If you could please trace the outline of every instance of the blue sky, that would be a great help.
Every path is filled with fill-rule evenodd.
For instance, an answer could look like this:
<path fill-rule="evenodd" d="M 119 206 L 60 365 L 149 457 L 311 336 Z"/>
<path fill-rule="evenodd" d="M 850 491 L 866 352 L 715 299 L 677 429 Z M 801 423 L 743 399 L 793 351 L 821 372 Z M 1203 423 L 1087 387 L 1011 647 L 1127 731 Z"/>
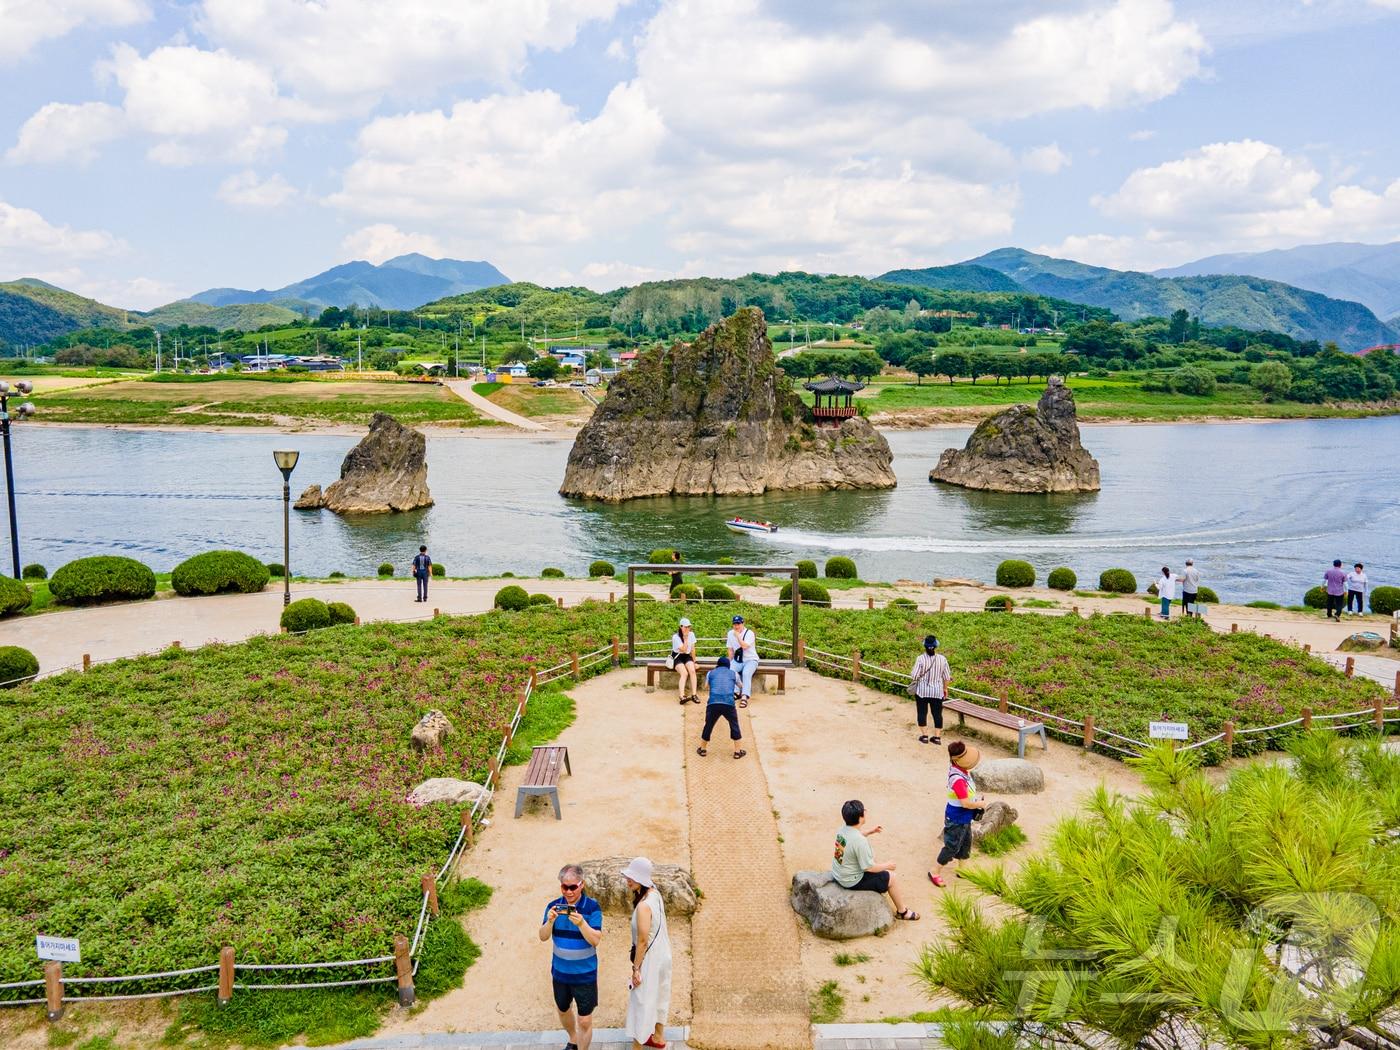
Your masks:
<path fill-rule="evenodd" d="M 379 261 L 406 250 L 492 261 L 512 278 L 610 288 L 642 279 L 792 268 L 853 274 L 946 263 L 1010 243 L 1114 266 L 1155 269 L 1209 254 L 1335 240 L 1400 239 L 1400 143 L 1390 130 L 1400 55 L 1400 0 L 996 0 L 840 0 L 815 4 L 801 0 L 224 0 L 0 0 L 0 280 L 31 274 L 118 305 L 144 309 L 211 286 L 276 287 L 351 258 Z"/>

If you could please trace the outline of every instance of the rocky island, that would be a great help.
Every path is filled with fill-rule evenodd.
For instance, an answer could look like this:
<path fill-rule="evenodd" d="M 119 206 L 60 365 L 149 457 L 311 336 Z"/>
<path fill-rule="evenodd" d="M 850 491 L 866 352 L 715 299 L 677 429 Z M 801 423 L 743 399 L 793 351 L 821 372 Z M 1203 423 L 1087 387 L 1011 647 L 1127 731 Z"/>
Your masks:
<path fill-rule="evenodd" d="M 377 412 L 372 417 L 368 434 L 344 457 L 339 478 L 323 491 L 320 485 L 314 484 L 305 489 L 294 505 L 297 510 L 327 509 L 340 514 L 380 513 L 404 511 L 430 506 L 434 503 L 427 486 L 426 442 L 422 432 L 404 426 L 388 414 Z"/>
<path fill-rule="evenodd" d="M 654 349 L 639 356 L 633 368 L 614 378 L 606 398 L 574 440 L 560 494 L 613 502 L 646 496 L 759 494 L 769 490 L 889 488 L 896 484 L 888 442 L 859 415 L 832 425 L 817 425 L 775 360 L 762 311 L 749 306 L 705 330 L 692 343 Z"/>
<path fill-rule="evenodd" d="M 1037 406 L 1016 405 L 979 423 L 963 449 L 945 449 L 930 475 L 930 480 L 983 490 L 1025 493 L 1098 491 L 1100 487 L 1100 470 L 1097 461 L 1082 447 L 1073 396 L 1060 377 L 1051 376 Z"/>

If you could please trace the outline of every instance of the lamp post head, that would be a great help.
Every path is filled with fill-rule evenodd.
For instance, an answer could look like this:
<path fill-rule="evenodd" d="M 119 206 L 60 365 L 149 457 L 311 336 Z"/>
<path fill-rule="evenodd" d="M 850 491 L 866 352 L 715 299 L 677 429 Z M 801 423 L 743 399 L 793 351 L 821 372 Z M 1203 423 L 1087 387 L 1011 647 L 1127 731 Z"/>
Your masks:
<path fill-rule="evenodd" d="M 9 393 L 11 388 L 9 382 L 0 379 L 0 395 L 4 395 Z"/>
<path fill-rule="evenodd" d="M 20 394 L 27 395 L 31 393 L 33 389 L 33 384 L 27 380 L 21 380 L 16 384 L 16 388 Z"/>
<path fill-rule="evenodd" d="M 277 466 L 284 476 L 284 480 L 289 482 L 291 474 L 299 459 L 299 451 L 291 450 L 287 451 L 274 451 L 274 459 Z"/>

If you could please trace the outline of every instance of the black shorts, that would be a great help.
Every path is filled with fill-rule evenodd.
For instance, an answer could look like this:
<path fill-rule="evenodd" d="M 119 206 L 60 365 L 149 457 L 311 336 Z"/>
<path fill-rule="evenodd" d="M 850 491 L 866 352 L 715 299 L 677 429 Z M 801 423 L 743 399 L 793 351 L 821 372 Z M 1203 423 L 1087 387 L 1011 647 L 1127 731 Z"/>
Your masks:
<path fill-rule="evenodd" d="M 688 653 L 675 654 L 673 660 L 673 665 L 676 666 L 693 662 L 693 656 Z"/>
<path fill-rule="evenodd" d="M 865 871 L 857 884 L 848 889 L 870 891 L 881 893 L 888 892 L 891 875 L 888 871 L 875 872 Z"/>
<path fill-rule="evenodd" d="M 598 1001 L 598 989 L 596 979 L 583 983 L 567 983 L 554 978 L 553 983 L 554 1000 L 559 1013 L 567 1013 L 571 1005 L 576 1004 L 578 1017 L 589 1017 L 596 1008 Z"/>
<path fill-rule="evenodd" d="M 937 863 L 941 865 L 949 863 L 953 859 L 966 859 L 970 856 L 972 843 L 972 827 L 971 823 L 963 824 L 945 823 L 944 834 L 944 843 L 938 855 Z"/>

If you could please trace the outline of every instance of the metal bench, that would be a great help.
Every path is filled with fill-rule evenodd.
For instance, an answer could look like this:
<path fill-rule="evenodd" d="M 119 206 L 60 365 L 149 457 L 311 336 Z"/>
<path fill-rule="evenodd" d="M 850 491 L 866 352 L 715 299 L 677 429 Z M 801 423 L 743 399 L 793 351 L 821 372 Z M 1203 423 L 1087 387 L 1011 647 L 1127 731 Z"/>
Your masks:
<path fill-rule="evenodd" d="M 762 677 L 776 677 L 777 694 L 785 694 L 786 672 L 790 665 L 783 661 L 760 661 L 755 673 L 755 681 L 760 682 Z M 666 667 L 664 658 L 643 658 L 635 662 L 647 668 L 647 692 L 654 691 L 659 675 L 676 672 Z M 698 658 L 696 662 L 697 674 L 697 688 L 705 688 L 705 674 L 717 666 L 715 658 Z"/>
<path fill-rule="evenodd" d="M 943 710 L 957 712 L 959 725 L 965 725 L 965 717 L 971 717 L 1002 728 L 1015 730 L 1018 735 L 1018 756 L 1024 758 L 1026 740 L 1028 736 L 1038 734 L 1042 741 L 1043 748 L 1048 751 L 1048 739 L 1043 723 L 1029 721 L 1023 717 L 994 708 L 984 707 L 969 701 L 949 698 L 943 701 Z"/>
<path fill-rule="evenodd" d="M 571 775 L 571 770 L 567 747 L 560 745 L 534 746 L 524 779 L 518 789 L 515 815 L 518 819 L 522 814 L 526 798 L 532 796 L 548 795 L 552 800 L 556 819 L 562 819 L 558 790 L 561 768 Z"/>

